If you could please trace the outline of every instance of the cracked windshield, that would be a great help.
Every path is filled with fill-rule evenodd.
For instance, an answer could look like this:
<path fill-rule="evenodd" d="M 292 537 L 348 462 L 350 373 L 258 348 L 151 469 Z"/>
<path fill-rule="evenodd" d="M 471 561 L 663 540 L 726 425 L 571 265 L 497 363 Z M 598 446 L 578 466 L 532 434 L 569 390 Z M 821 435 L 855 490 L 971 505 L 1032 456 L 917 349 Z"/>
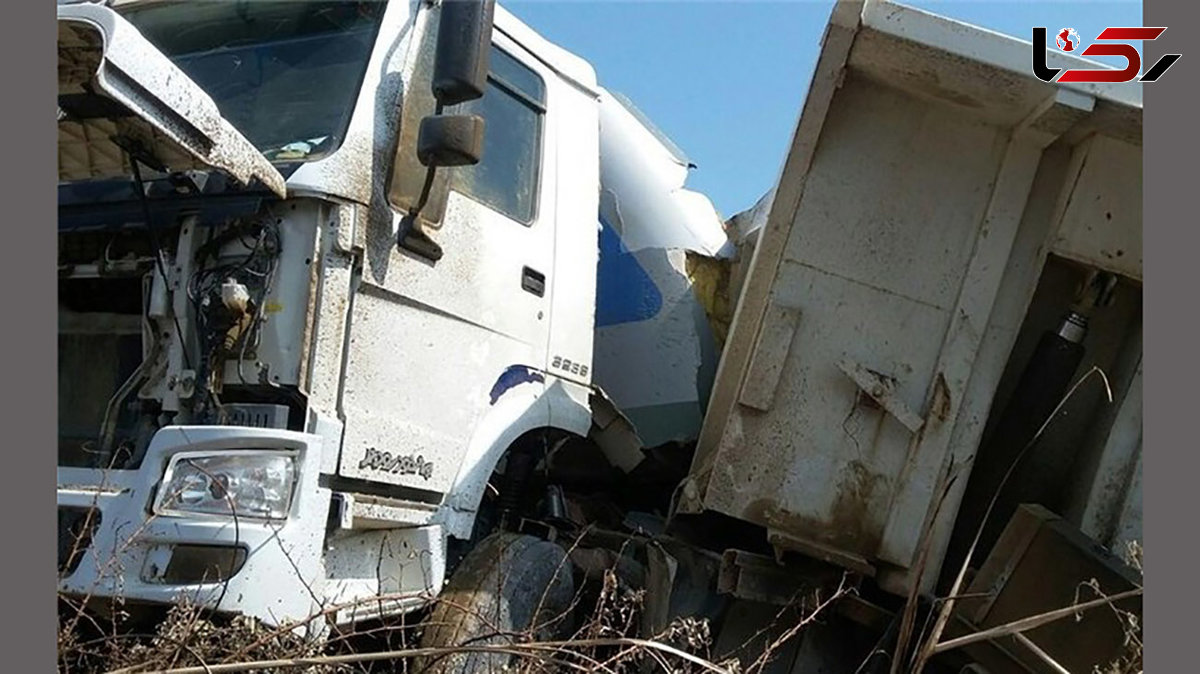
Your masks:
<path fill-rule="evenodd" d="M 272 161 L 307 161 L 332 153 L 343 140 L 385 5 L 377 2 L 254 2 L 138 2 L 120 8 L 122 14 L 214 99 L 223 116 Z"/>

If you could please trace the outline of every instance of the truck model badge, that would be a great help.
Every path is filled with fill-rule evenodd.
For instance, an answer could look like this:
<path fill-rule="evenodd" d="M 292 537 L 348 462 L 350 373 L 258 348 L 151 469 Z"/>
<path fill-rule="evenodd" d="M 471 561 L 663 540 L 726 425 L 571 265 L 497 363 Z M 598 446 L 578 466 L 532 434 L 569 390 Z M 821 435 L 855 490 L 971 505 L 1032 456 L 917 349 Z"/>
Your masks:
<path fill-rule="evenodd" d="M 425 460 L 422 455 L 394 455 L 390 452 L 380 451 L 374 448 L 368 448 L 358 467 L 361 470 L 365 469 L 402 475 L 419 475 L 426 480 L 431 478 L 433 470 L 433 464 Z"/>

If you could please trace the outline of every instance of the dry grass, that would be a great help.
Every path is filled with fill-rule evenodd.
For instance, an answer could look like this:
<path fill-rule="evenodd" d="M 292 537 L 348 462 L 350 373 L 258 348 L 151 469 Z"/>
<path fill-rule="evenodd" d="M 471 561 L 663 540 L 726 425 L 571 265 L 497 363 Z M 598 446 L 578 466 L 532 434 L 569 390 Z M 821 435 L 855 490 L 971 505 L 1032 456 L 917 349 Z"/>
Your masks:
<path fill-rule="evenodd" d="M 386 649 L 388 638 L 404 630 L 401 644 L 416 643 L 418 629 L 396 623 L 372 626 L 359 633 L 343 634 L 323 642 L 307 640 L 285 629 L 272 628 L 245 617 L 226 619 L 209 617 L 199 607 L 185 602 L 170 608 L 164 620 L 148 631 L 138 631 L 121 615 L 104 620 L 90 615 L 82 621 L 63 619 L 58 638 L 59 672 L 105 672 L 125 674 L 165 671 L 231 671 L 262 672 L 286 669 L 314 674 L 336 672 L 408 671 L 411 658 L 433 654 L 440 649 Z M 679 618 L 653 639 L 637 639 L 636 629 L 645 593 L 608 582 L 602 597 L 572 638 L 557 642 L 534 642 L 519 634 L 512 643 L 499 646 L 462 646 L 442 650 L 448 653 L 475 650 L 510 652 L 520 656 L 513 671 L 530 673 L 574 668 L 615 673 L 639 670 L 645 663 L 671 663 L 670 672 L 731 671 L 705 659 L 711 642 L 707 622 Z"/>
<path fill-rule="evenodd" d="M 277 634 L 266 640 L 261 639 L 268 629 L 255 621 L 241 616 L 226 620 L 213 620 L 194 604 L 183 602 L 168 609 L 164 619 L 147 632 L 128 630 L 121 617 L 106 619 L 106 633 L 97 635 L 89 630 L 71 629 L 65 623 L 59 630 L 59 672 L 131 672 L 166 670 L 187 666 L 201 666 L 222 661 L 235 653 L 244 651 L 249 659 L 266 660 L 287 657 L 308 657 L 321 654 L 322 646 L 290 633 Z M 315 667 L 304 670 L 313 674 L 342 671 L 332 667 Z M 96 618 L 92 627 L 103 624 Z"/>
<path fill-rule="evenodd" d="M 421 626 L 413 626 L 413 616 L 361 625 L 353 632 L 335 632 L 321 642 L 303 638 L 295 628 L 323 622 L 337 607 L 326 607 L 307 619 L 274 628 L 245 617 L 214 617 L 186 599 L 169 609 L 156 625 L 136 621 L 117 600 L 106 602 L 105 619 L 66 598 L 61 598 L 58 662 L 59 673 L 105 672 L 115 674 L 297 671 L 315 674 L 338 672 L 418 672 L 414 664 L 424 657 L 474 651 L 501 652 L 515 656 L 509 671 L 522 674 L 572 670 L 618 674 L 657 670 L 681 673 L 760 674 L 785 642 L 794 638 L 827 607 L 848 591 L 844 584 L 832 592 L 797 598 L 792 611 L 780 611 L 779 637 L 751 656 L 752 662 L 713 661 L 713 637 L 708 621 L 692 617 L 676 618 L 657 634 L 642 634 L 647 600 L 646 590 L 622 580 L 615 566 L 604 571 L 600 579 L 582 583 L 577 591 L 569 636 L 557 641 L 535 641 L 538 625 L 519 635 L 507 634 L 503 644 L 478 645 L 478 640 L 443 649 L 418 649 Z"/>
<path fill-rule="evenodd" d="M 1124 632 L 1123 653 L 1119 658 L 1102 669 L 1097 669 L 1093 674 L 1143 674 L 1143 659 L 1142 622 L 1137 615 L 1111 606 L 1115 618 L 1121 622 Z M 1127 543 L 1124 559 L 1130 566 L 1136 570 L 1140 577 L 1144 577 L 1143 564 L 1143 547 L 1138 541 L 1131 541 Z M 1098 587 L 1092 586 L 1098 592 Z"/>
<path fill-rule="evenodd" d="M 513 656 L 512 673 L 578 670 L 616 674 L 650 671 L 761 674 L 785 643 L 799 636 L 806 627 L 849 590 L 844 583 L 828 592 L 800 598 L 776 617 L 777 637 L 742 662 L 734 659 L 714 663 L 712 630 L 705 620 L 692 617 L 676 618 L 657 634 L 646 635 L 642 618 L 647 606 L 646 590 L 624 580 L 616 562 L 620 555 L 612 555 L 611 567 L 581 585 L 573 603 L 573 626 L 564 640 L 534 640 L 542 625 L 535 625 L 522 634 L 493 633 L 504 637 L 503 643 L 482 645 L 479 640 L 438 649 L 418 648 L 421 627 L 413 624 L 412 617 L 373 622 L 348 632 L 335 629 L 321 642 L 297 635 L 305 628 L 325 624 L 334 612 L 354 606 L 323 606 L 306 619 L 274 628 L 244 617 L 214 618 L 190 601 L 182 600 L 155 625 L 145 629 L 130 619 L 119 599 L 109 600 L 105 620 L 84 609 L 84 602 L 60 597 L 60 627 L 58 637 L 59 672 L 107 672 L 114 674 L 298 671 L 319 674 L 330 672 L 420 672 L 413 664 L 419 659 L 468 652 L 498 652 Z M 948 598 L 936 604 L 925 629 L 916 629 L 916 597 L 910 597 L 903 610 L 900 640 L 891 656 L 893 672 L 921 673 L 932 656 L 961 644 L 996 636 L 982 632 L 942 642 L 941 634 L 970 561 L 969 554 Z M 1089 674 L 1142 674 L 1142 625 L 1137 616 L 1121 610 L 1111 603 L 1125 595 L 1105 597 L 1092 587 L 1099 598 L 992 629 L 1015 635 L 1049 621 L 1068 618 L 1086 609 L 1111 610 L 1125 629 L 1124 655 L 1116 661 Z M 1126 560 L 1141 573 L 1142 546 L 1130 544 Z M 938 491 L 946 492 L 958 474 L 954 467 L 941 477 Z M 1077 381 L 1064 401 L 1093 373 L 1096 369 Z M 104 565 L 106 572 L 120 573 L 119 566 Z M 381 600 L 374 596 L 360 603 L 367 606 Z M 580 543 L 578 539 L 570 547 L 573 552 Z"/>

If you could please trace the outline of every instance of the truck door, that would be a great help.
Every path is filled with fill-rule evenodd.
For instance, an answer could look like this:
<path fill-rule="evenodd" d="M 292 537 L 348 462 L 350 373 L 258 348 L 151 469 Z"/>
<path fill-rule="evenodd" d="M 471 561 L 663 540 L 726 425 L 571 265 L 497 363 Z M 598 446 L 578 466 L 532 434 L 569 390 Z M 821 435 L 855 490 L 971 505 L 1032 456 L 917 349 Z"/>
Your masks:
<path fill-rule="evenodd" d="M 520 386 L 539 395 L 545 382 L 538 372 L 546 368 L 550 313 L 549 275 L 553 264 L 555 197 L 555 137 L 547 116 L 547 83 L 553 75 L 524 49 L 497 30 L 491 55 L 488 89 L 482 98 L 445 111 L 454 114 L 481 114 L 487 133 L 481 162 L 474 166 L 439 169 L 447 181 L 440 221 L 426 232 L 443 253 L 436 261 L 397 247 L 395 240 L 368 241 L 363 274 L 354 298 L 343 397 L 346 425 L 339 474 L 444 494 L 453 482 L 473 432 L 498 396 Z M 393 232 L 401 226 L 401 212 L 393 217 Z"/>

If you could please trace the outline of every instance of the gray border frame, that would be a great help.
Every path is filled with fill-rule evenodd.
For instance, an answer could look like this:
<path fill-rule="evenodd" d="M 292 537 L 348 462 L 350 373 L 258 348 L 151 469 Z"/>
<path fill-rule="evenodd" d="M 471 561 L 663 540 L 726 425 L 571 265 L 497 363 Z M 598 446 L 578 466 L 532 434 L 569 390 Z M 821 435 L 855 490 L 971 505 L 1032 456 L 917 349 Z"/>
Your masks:
<path fill-rule="evenodd" d="M 3 571 L 8 582 L 4 600 L 14 618 L 4 632 L 7 671 L 43 671 L 56 660 L 57 613 L 53 594 L 56 588 L 54 467 L 57 459 L 52 435 L 57 419 L 56 386 L 56 279 L 54 262 L 56 245 L 56 156 L 50 149 L 57 133 L 53 104 L 56 88 L 55 8 L 48 2 L 28 2 L 9 5 L 6 37 L 1 42 L 8 104 L 4 118 L 6 155 L 11 163 L 4 180 L 8 244 L 4 263 L 0 268 L 0 283 L 12 312 L 11 328 L 3 336 L 6 382 L 21 382 L 4 395 L 6 406 L 5 462 L 4 509 L 9 525 L 7 550 Z"/>
<path fill-rule="evenodd" d="M 1196 267 L 1195 252 L 1200 250 L 1200 232 L 1195 225 L 1193 196 L 1198 153 L 1194 128 L 1198 53 L 1188 31 L 1200 24 L 1200 8 L 1197 3 L 1174 0 L 1144 0 L 1143 25 L 1169 27 L 1159 40 L 1143 44 L 1144 63 L 1154 63 L 1164 52 L 1183 55 L 1158 83 L 1143 85 L 1144 115 L 1143 232 L 1148 293 L 1144 293 L 1144 360 L 1147 374 L 1143 422 L 1144 451 L 1149 444 L 1145 470 L 1144 511 L 1155 513 L 1143 526 L 1144 538 L 1150 541 L 1149 565 L 1162 592 L 1152 591 L 1142 610 L 1150 633 L 1148 658 L 1153 672 L 1186 671 L 1194 658 L 1195 605 L 1188 601 L 1195 592 L 1195 558 L 1188 554 L 1197 548 L 1193 511 L 1186 499 L 1197 492 L 1195 476 L 1200 475 L 1200 454 L 1194 451 L 1196 383 L 1200 378 L 1200 363 L 1195 356 L 1196 331 L 1199 323 L 1194 312 L 1196 283 L 1187 278 Z"/>

